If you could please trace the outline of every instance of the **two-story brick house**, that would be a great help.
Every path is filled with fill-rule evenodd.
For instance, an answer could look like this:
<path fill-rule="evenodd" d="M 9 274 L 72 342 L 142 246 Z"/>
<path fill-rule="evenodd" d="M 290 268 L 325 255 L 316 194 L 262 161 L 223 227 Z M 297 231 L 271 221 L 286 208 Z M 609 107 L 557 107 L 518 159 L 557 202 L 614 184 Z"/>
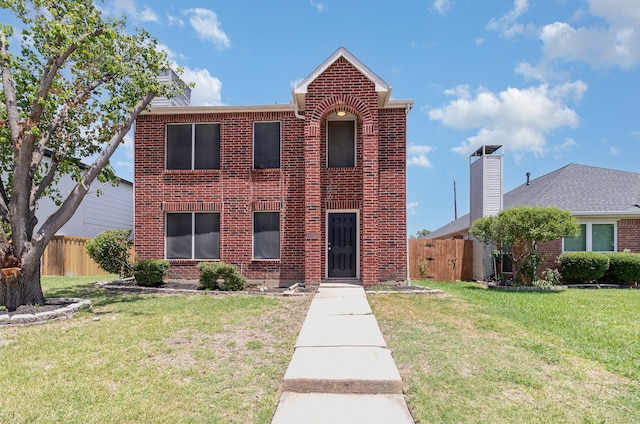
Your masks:
<path fill-rule="evenodd" d="M 248 279 L 264 284 L 287 285 L 296 281 L 314 285 L 326 280 L 347 280 L 369 285 L 387 281 L 405 281 L 407 269 L 406 220 L 406 117 L 414 101 L 390 99 L 391 87 L 346 50 L 340 48 L 293 89 L 293 102 L 285 105 L 155 107 L 138 118 L 135 130 L 135 250 L 139 259 L 167 258 L 170 262 L 169 278 L 197 278 L 197 262 L 219 260 L 235 264 Z"/>

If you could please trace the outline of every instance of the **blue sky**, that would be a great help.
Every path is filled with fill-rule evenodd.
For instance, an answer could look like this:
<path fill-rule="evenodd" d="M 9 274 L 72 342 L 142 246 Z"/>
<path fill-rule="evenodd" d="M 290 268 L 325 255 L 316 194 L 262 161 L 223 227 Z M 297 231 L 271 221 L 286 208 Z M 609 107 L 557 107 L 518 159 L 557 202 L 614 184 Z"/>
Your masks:
<path fill-rule="evenodd" d="M 414 99 L 414 106 L 408 117 L 408 234 L 424 229 L 434 230 L 454 219 L 453 185 L 456 181 L 458 217 L 469 211 L 469 153 L 482 144 L 503 144 L 505 192 L 525 182 L 526 171 L 535 178 L 573 162 L 640 173 L 640 0 L 404 0 L 392 2 L 369 0 L 223 0 L 191 0 L 175 1 L 115 0 L 100 5 L 107 15 L 127 15 L 130 26 L 142 27 L 157 37 L 159 43 L 184 70 L 184 80 L 197 83 L 192 96 L 192 105 L 257 105 L 290 102 L 292 85 L 305 77 L 342 45 L 393 87 L 392 99 Z M 112 161 L 119 175 L 132 180 L 131 135 Z"/>

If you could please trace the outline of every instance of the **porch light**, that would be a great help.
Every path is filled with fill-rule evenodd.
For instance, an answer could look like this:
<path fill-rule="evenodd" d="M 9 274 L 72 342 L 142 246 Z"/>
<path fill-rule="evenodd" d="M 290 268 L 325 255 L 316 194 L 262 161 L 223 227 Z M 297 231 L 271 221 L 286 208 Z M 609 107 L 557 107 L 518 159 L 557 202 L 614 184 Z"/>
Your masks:
<path fill-rule="evenodd" d="M 347 113 L 341 105 L 336 113 L 338 115 L 336 116 L 342 117 L 346 116 Z"/>

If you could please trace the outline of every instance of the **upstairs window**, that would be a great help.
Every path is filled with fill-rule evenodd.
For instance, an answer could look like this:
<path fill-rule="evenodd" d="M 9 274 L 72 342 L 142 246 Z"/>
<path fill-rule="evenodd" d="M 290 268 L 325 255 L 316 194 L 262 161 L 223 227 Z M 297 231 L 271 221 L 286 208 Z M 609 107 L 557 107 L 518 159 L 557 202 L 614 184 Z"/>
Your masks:
<path fill-rule="evenodd" d="M 355 167 L 356 147 L 355 139 L 356 131 L 356 124 L 354 120 L 328 120 L 327 125 L 327 167 Z"/>
<path fill-rule="evenodd" d="M 166 218 L 166 259 L 220 259 L 220 213 L 167 213 Z"/>
<path fill-rule="evenodd" d="M 167 139 L 166 144 L 166 170 L 173 170 L 220 169 L 220 124 L 212 123 L 205 124 L 169 124 L 166 128 Z"/>
<path fill-rule="evenodd" d="M 253 169 L 261 169 L 280 168 L 281 122 L 254 122 L 253 165 Z"/>
<path fill-rule="evenodd" d="M 584 223 L 580 225 L 581 232 L 579 236 L 574 238 L 563 238 L 563 251 L 583 251 L 606 252 L 615 252 L 617 248 L 616 243 L 616 223 Z"/>

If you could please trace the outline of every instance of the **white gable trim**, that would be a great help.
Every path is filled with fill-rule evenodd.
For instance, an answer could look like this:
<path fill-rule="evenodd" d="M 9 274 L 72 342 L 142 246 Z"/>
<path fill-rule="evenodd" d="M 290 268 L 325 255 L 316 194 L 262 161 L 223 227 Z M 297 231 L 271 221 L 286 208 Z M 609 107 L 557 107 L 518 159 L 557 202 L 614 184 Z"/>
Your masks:
<path fill-rule="evenodd" d="M 378 101 L 379 107 L 386 107 L 390 97 L 392 87 L 343 47 L 341 47 L 328 58 L 310 74 L 296 85 L 292 91 L 293 96 L 298 110 L 304 110 L 305 98 L 309 85 L 314 81 L 330 66 L 341 57 L 345 58 L 348 62 L 361 72 L 364 76 L 374 83 L 375 90 L 378 94 Z M 407 107 L 407 102 L 404 102 L 404 106 Z"/>

